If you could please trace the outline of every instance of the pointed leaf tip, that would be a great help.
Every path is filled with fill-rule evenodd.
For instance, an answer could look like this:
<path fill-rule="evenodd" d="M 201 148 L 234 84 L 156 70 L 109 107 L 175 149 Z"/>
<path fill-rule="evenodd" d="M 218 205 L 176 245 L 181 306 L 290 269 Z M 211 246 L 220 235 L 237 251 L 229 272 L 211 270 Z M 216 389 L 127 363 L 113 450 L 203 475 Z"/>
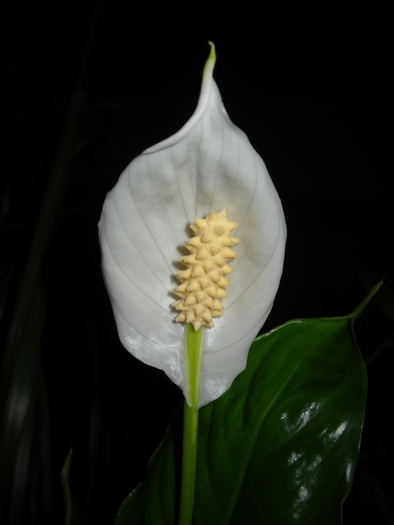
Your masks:
<path fill-rule="evenodd" d="M 350 315 L 349 317 L 353 318 L 354 320 L 361 315 L 363 311 L 379 290 L 383 283 L 383 280 L 382 280 L 374 286 L 370 292 L 367 296 L 355 309 Z"/>

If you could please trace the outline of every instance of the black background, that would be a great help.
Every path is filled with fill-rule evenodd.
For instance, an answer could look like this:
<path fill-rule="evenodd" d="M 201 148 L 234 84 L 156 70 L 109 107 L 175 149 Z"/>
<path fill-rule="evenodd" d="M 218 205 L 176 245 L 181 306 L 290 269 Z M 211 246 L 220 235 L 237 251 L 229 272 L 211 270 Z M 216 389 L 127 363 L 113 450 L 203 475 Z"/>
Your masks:
<path fill-rule="evenodd" d="M 74 448 L 71 478 L 73 492 L 88 522 L 112 523 L 121 500 L 143 478 L 146 461 L 163 436 L 165 428 L 182 394 L 162 373 L 139 363 L 125 352 L 118 341 L 109 303 L 101 278 L 96 227 L 104 198 L 130 160 L 147 147 L 175 133 L 193 113 L 198 98 L 202 69 L 209 52 L 208 39 L 217 45 L 216 77 L 228 115 L 246 134 L 265 162 L 283 203 L 288 229 L 287 253 L 281 286 L 265 331 L 292 318 L 346 315 L 362 300 L 373 283 L 384 277 L 387 289 L 393 288 L 392 120 L 393 6 L 389 1 L 366 2 L 354 8 L 327 4 L 312 7 L 262 4 L 252 8 L 246 3 L 235 8 L 196 4 L 179 7 L 100 2 L 44 1 L 13 4 L 2 18 L 2 76 L 2 233 L 3 271 L 10 276 L 8 310 L 12 308 L 30 241 L 64 123 L 67 107 L 76 87 L 85 99 L 67 190 L 43 265 L 47 312 L 41 357 L 50 401 L 50 474 L 53 496 L 49 510 L 40 503 L 39 489 L 32 484 L 32 498 L 38 501 L 34 511 L 27 510 L 26 522 L 62 522 L 62 498 L 57 476 L 70 445 Z M 369 366 L 369 395 L 361 461 L 352 495 L 346 503 L 344 524 L 363 523 L 363 517 L 375 523 L 394 523 L 393 510 L 389 498 L 392 469 L 391 435 L 388 414 L 392 413 L 392 378 L 389 349 Z M 367 359 L 394 329 L 387 317 L 374 303 L 360 328 L 360 348 Z"/>

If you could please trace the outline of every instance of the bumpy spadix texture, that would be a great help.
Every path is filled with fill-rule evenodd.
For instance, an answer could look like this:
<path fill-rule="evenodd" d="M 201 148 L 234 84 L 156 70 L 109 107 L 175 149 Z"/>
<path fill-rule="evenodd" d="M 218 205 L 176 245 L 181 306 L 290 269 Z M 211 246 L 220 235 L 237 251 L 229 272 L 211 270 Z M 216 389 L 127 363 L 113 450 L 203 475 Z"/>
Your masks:
<path fill-rule="evenodd" d="M 196 235 L 183 244 L 190 251 L 190 255 L 181 257 L 180 262 L 187 266 L 187 270 L 177 272 L 178 279 L 183 283 L 174 290 L 174 294 L 182 298 L 171 305 L 181 312 L 176 318 L 176 322 L 183 322 L 192 323 L 195 330 L 199 330 L 201 326 L 214 327 L 213 318 L 223 316 L 223 306 L 221 300 L 227 296 L 225 289 L 229 284 L 228 274 L 232 273 L 233 269 L 228 263 L 236 257 L 236 253 L 230 248 L 240 241 L 230 235 L 237 225 L 228 220 L 226 210 L 222 210 L 218 213 L 212 212 L 205 219 L 199 218 L 190 227 Z"/>
<path fill-rule="evenodd" d="M 231 285 L 227 288 L 228 296 L 223 298 L 224 316 L 214 318 L 214 328 L 203 327 L 203 352 L 200 376 L 199 407 L 218 397 L 229 388 L 234 378 L 245 368 L 249 347 L 271 310 L 282 272 L 286 232 L 284 216 L 279 198 L 261 158 L 255 151 L 244 133 L 231 122 L 222 104 L 220 94 L 212 76 L 215 58 L 212 52 L 204 70 L 200 97 L 195 113 L 178 133 L 145 151 L 128 166 L 111 192 L 107 195 L 99 225 L 103 274 L 112 304 L 120 339 L 127 350 L 146 363 L 161 369 L 185 391 L 184 341 L 186 324 L 175 321 L 176 313 L 172 305 L 177 298 L 173 292 L 178 283 L 177 271 L 185 268 L 178 260 L 184 250 L 183 245 L 188 237 L 189 226 L 195 219 L 225 209 L 230 220 L 238 224 L 236 236 L 241 240 L 236 247 L 237 257 L 232 264 Z"/>

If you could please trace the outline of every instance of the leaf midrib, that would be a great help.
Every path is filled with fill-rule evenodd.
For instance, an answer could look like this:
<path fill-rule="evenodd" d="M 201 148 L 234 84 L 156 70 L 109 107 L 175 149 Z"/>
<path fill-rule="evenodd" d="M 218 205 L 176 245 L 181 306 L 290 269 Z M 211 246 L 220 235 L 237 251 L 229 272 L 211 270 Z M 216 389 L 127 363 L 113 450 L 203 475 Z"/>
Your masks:
<path fill-rule="evenodd" d="M 235 508 L 238 502 L 238 498 L 243 484 L 246 472 L 249 466 L 253 450 L 254 450 L 257 437 L 260 433 L 260 430 L 267 416 L 271 409 L 298 369 L 301 363 L 298 363 L 294 368 L 292 372 L 273 397 L 261 415 L 258 423 L 255 427 L 256 429 L 249 442 L 250 444 L 246 453 L 242 468 L 233 492 L 233 497 L 229 497 L 230 502 L 228 509 L 225 515 L 225 521 L 223 521 L 223 525 L 229 524 Z M 235 493 L 237 498 L 234 497 Z"/>

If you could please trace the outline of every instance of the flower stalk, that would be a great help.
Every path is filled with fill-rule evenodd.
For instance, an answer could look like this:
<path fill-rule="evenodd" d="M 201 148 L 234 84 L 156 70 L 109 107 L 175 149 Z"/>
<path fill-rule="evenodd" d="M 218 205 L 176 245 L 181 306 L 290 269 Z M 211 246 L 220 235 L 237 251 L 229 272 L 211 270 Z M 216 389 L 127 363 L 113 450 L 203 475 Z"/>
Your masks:
<path fill-rule="evenodd" d="M 185 344 L 185 353 L 186 371 L 188 390 L 188 398 L 191 403 L 190 407 L 186 401 L 184 401 L 183 444 L 182 460 L 181 483 L 179 514 L 178 525 L 191 525 L 193 512 L 195 484 L 197 452 L 198 424 L 198 402 L 199 380 L 202 354 L 201 347 L 203 335 L 203 327 L 196 331 L 190 323 L 186 327 Z"/>

